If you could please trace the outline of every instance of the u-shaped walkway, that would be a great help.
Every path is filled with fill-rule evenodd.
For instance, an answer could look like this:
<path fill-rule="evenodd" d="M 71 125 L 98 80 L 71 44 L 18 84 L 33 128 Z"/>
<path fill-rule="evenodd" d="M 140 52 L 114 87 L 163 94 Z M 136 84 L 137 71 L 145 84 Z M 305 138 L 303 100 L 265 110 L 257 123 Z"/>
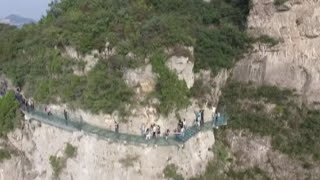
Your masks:
<path fill-rule="evenodd" d="M 46 124 L 60 128 L 71 132 L 78 131 L 82 131 L 87 134 L 92 135 L 98 136 L 100 138 L 111 141 L 124 143 L 136 145 L 149 145 L 168 146 L 172 146 L 181 144 L 187 141 L 201 131 L 205 131 L 212 130 L 212 122 L 210 121 L 205 123 L 203 127 L 200 128 L 195 125 L 190 127 L 185 130 L 184 136 L 180 135 L 169 136 L 168 139 L 161 137 L 149 140 L 145 140 L 145 138 L 141 135 L 122 133 L 121 132 L 117 133 L 113 131 L 96 126 L 90 124 L 85 122 L 79 118 L 68 118 L 67 122 L 64 117 L 59 115 L 54 114 L 49 116 L 45 112 L 38 110 L 32 110 L 34 111 L 25 112 L 25 115 L 30 119 L 34 119 Z"/>

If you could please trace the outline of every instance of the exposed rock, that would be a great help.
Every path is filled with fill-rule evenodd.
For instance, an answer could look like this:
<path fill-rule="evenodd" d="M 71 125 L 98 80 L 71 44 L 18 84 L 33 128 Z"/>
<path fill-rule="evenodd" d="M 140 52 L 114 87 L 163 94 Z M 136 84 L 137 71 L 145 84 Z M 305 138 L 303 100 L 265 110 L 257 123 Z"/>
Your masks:
<path fill-rule="evenodd" d="M 21 150 L 27 152 L 26 156 L 31 162 L 33 168 L 30 170 L 17 168 L 15 175 L 12 174 L 12 169 L 18 160 L 14 159 L 3 166 L 2 174 L 5 179 L 21 179 L 19 175 L 23 169 L 27 175 L 32 172 L 35 176 L 31 177 L 26 176 L 24 180 L 48 180 L 52 178 L 52 169 L 49 162 L 49 157 L 63 152 L 66 144 L 68 142 L 77 147 L 77 157 L 68 159 L 67 163 L 60 176 L 60 179 L 65 180 L 75 179 L 80 180 L 94 179 L 98 180 L 109 179 L 163 179 L 162 172 L 166 165 L 170 163 L 176 164 L 179 168 L 179 172 L 183 174 L 186 178 L 197 175 L 204 171 L 207 163 L 213 156 L 212 152 L 208 150 L 214 144 L 214 137 L 212 132 L 200 133 L 185 144 L 184 147 L 161 147 L 139 146 L 134 146 L 109 142 L 97 139 L 91 136 L 87 136 L 80 133 L 71 133 L 45 125 L 40 128 L 36 128 L 33 132 L 32 128 L 27 130 L 30 132 L 30 138 L 28 139 L 23 135 L 21 139 L 17 139 L 12 136 L 20 136 L 21 132 L 18 130 L 9 135 L 9 140 Z M 121 160 L 129 156 L 139 156 L 133 163 L 133 166 L 124 167 Z"/>
<path fill-rule="evenodd" d="M 168 67 L 176 72 L 180 80 L 184 80 L 186 82 L 187 86 L 189 89 L 193 86 L 194 82 L 194 75 L 193 71 L 194 63 L 191 61 L 190 61 L 189 57 L 182 57 L 172 56 L 172 57 L 168 59 L 167 63 L 166 63 Z"/>
<path fill-rule="evenodd" d="M 149 63 L 149 65 L 136 69 L 130 69 L 126 70 L 124 74 L 124 78 L 126 82 L 130 87 L 135 88 L 136 93 L 140 96 L 142 94 L 147 94 L 153 91 L 154 91 L 156 83 L 156 77 L 153 73 L 152 71 L 152 67 Z"/>
<path fill-rule="evenodd" d="M 272 0 L 263 1 L 257 0 L 252 0 L 253 7 L 248 18 L 248 22 L 249 32 L 257 36 L 260 34 L 266 34 L 284 41 L 274 47 L 268 47 L 260 44 L 256 44 L 252 53 L 238 63 L 235 68 L 233 74 L 233 78 L 242 81 L 251 81 L 260 84 L 276 85 L 280 87 L 295 89 L 298 93 L 302 95 L 304 102 L 310 105 L 314 105 L 320 102 L 320 65 L 319 61 L 320 57 L 320 41 L 319 37 L 320 19 L 320 1 L 301 0 L 299 3 L 290 1 L 291 9 L 285 12 L 274 12 Z"/>
<path fill-rule="evenodd" d="M 194 88 L 196 92 L 198 88 L 201 92 L 201 97 L 196 97 L 198 98 L 197 100 L 200 105 L 211 106 L 217 106 L 218 104 L 219 98 L 221 94 L 221 90 L 226 83 L 228 79 L 230 72 L 230 70 L 223 69 L 215 76 L 213 76 L 211 72 L 206 70 L 202 70 L 198 73 L 195 76 L 195 80 L 198 82 L 202 82 L 199 84 L 195 83 Z M 200 86 L 201 84 L 201 87 L 197 87 Z"/>
<path fill-rule="evenodd" d="M 84 55 L 81 54 L 76 51 L 76 49 L 70 46 L 65 46 L 63 56 L 79 61 L 81 61 L 85 63 L 85 65 L 84 69 L 79 69 L 79 67 L 75 67 L 73 68 L 74 72 L 74 74 L 81 76 L 86 74 L 92 69 L 93 69 L 98 62 L 99 60 L 99 58 L 107 59 L 112 56 L 115 55 L 116 51 L 115 48 L 111 48 L 109 42 L 106 42 L 105 49 L 104 51 L 100 52 L 97 50 L 92 50 L 91 52 Z"/>

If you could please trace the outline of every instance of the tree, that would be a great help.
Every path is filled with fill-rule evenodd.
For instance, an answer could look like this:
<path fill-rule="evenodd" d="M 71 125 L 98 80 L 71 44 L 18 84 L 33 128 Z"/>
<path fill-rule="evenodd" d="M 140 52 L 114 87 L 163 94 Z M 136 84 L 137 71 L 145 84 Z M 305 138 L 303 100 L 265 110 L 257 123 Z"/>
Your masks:
<path fill-rule="evenodd" d="M 13 92 L 8 92 L 5 96 L 0 99 L 0 136 L 4 136 L 10 131 L 14 129 L 19 123 L 18 119 L 19 111 L 18 113 L 19 107 L 19 103 L 16 101 L 15 96 Z"/>

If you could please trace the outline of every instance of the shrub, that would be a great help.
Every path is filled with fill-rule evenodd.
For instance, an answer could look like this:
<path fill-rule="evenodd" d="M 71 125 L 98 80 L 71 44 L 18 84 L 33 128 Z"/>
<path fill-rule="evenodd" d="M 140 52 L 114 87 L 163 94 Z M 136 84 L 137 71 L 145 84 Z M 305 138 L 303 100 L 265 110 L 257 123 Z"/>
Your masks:
<path fill-rule="evenodd" d="M 178 76 L 166 66 L 165 61 L 166 57 L 165 56 L 160 54 L 156 54 L 151 58 L 152 68 L 154 72 L 158 74 L 158 78 L 156 88 L 157 88 L 156 92 L 158 97 L 159 98 L 161 103 L 159 107 L 160 112 L 166 115 L 167 115 L 174 109 L 180 109 L 185 107 L 190 103 L 189 100 L 189 91 L 186 84 L 184 80 L 179 80 Z"/>
<path fill-rule="evenodd" d="M 125 83 L 122 78 L 122 73 L 114 69 L 119 67 L 115 66 L 111 66 L 102 61 L 100 61 L 96 67 L 88 74 L 87 85 L 86 89 L 83 91 L 84 95 L 82 100 L 84 107 L 96 113 L 100 111 L 107 113 L 111 113 L 116 110 L 124 110 L 126 104 L 131 102 L 131 98 L 133 94 L 133 92 Z"/>
<path fill-rule="evenodd" d="M 53 171 L 53 176 L 56 178 L 58 178 L 65 164 L 63 163 L 65 163 L 62 157 L 52 156 L 50 156 L 49 161 L 50 159 L 50 163 Z"/>
<path fill-rule="evenodd" d="M 260 37 L 256 38 L 256 41 L 266 44 L 267 44 L 272 47 L 273 46 L 277 45 L 279 42 L 280 41 L 276 39 L 267 35 L 261 35 Z"/>
<path fill-rule="evenodd" d="M 184 180 L 183 176 L 181 174 L 177 173 L 178 167 L 174 164 L 168 164 L 163 171 L 165 178 L 166 178 L 174 180 Z"/>
<path fill-rule="evenodd" d="M 199 71 L 201 69 L 209 69 L 215 74 L 222 68 L 231 68 L 237 58 L 245 52 L 246 52 L 250 44 L 250 40 L 244 32 L 239 31 L 236 27 L 228 26 L 222 26 L 224 27 L 219 27 L 212 29 L 200 29 L 197 35 L 197 40 L 195 50 L 195 55 L 196 59 L 195 64 L 195 71 Z"/>
<path fill-rule="evenodd" d="M 230 83 L 224 88 L 220 103 L 226 105 L 229 118 L 228 127 L 234 129 L 247 129 L 254 133 L 264 136 L 271 136 L 272 140 L 272 147 L 293 157 L 304 159 L 311 155 L 316 160 L 320 160 L 320 155 L 318 150 L 320 142 L 319 136 L 320 126 L 318 119 L 320 118 L 320 111 L 316 111 L 310 110 L 305 107 L 300 107 L 295 101 L 296 98 L 291 90 L 282 90 L 274 86 L 261 86 L 257 87 L 249 84 L 244 84 L 232 82 L 228 82 Z M 248 102 L 254 105 L 256 103 L 263 104 L 274 104 L 275 108 L 270 112 L 265 110 L 266 109 L 265 105 L 262 109 L 256 109 L 255 106 L 247 106 Z"/>
<path fill-rule="evenodd" d="M 15 96 L 13 92 L 8 92 L 4 97 L 0 98 L 0 136 L 5 136 L 8 132 L 12 130 L 19 125 L 19 103 L 16 101 Z"/>
<path fill-rule="evenodd" d="M 274 0 L 274 5 L 278 6 L 282 5 L 289 0 Z"/>
<path fill-rule="evenodd" d="M 11 155 L 9 151 L 5 149 L 0 149 L 0 160 L 1 164 L 5 159 L 10 159 L 11 157 Z"/>
<path fill-rule="evenodd" d="M 239 171 L 235 171 L 232 169 L 227 173 L 228 175 L 231 179 L 244 180 L 254 180 L 258 179 L 267 180 L 271 180 L 271 178 L 267 176 L 266 172 L 262 171 L 261 169 L 257 167 L 253 167 L 245 170 Z"/>
<path fill-rule="evenodd" d="M 68 142 L 65 148 L 65 151 L 64 151 L 67 158 L 71 158 L 76 156 L 77 151 L 77 147 L 73 146 L 69 143 Z"/>

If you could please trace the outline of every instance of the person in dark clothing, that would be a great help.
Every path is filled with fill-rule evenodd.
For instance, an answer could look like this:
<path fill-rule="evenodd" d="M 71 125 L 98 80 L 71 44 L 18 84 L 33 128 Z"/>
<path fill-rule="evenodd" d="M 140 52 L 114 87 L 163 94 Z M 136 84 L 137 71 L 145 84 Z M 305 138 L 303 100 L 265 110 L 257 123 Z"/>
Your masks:
<path fill-rule="evenodd" d="M 200 112 L 201 116 L 200 125 L 203 126 L 204 124 L 204 110 L 201 110 Z"/>
<path fill-rule="evenodd" d="M 183 128 L 183 121 L 182 123 L 181 119 L 179 119 L 178 126 L 180 129 Z"/>
<path fill-rule="evenodd" d="M 115 122 L 115 132 L 118 133 L 119 131 L 119 123 L 117 122 Z"/>
<path fill-rule="evenodd" d="M 167 140 L 169 136 L 170 130 L 168 128 L 165 133 L 165 139 Z"/>
<path fill-rule="evenodd" d="M 160 125 L 157 125 L 157 136 L 160 137 L 161 133 L 160 129 Z"/>
<path fill-rule="evenodd" d="M 67 126 L 68 124 L 68 115 L 66 110 L 64 108 L 64 115 L 66 123 Z"/>

